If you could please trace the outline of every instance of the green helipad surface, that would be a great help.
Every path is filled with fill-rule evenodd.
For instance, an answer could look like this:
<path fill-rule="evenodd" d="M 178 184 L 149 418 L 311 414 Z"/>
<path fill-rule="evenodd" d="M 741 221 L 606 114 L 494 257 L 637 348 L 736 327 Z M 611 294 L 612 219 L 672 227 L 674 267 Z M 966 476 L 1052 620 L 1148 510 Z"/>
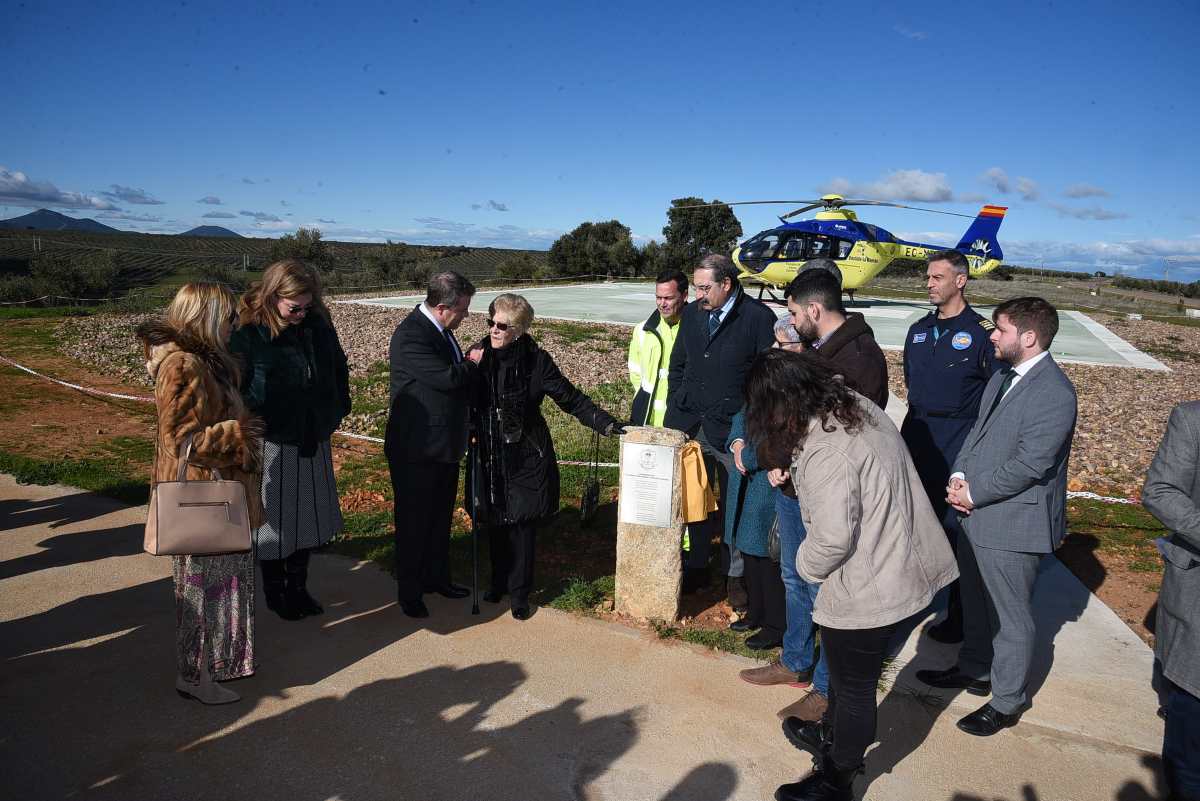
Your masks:
<path fill-rule="evenodd" d="M 521 292 L 533 306 L 538 317 L 591 322 L 602 322 L 633 325 L 645 319 L 654 308 L 653 284 L 638 282 L 603 283 L 529 288 Z M 1083 313 L 1076 311 L 1060 311 L 1060 329 L 1051 349 L 1055 358 L 1064 362 L 1130 367 L 1167 371 L 1165 365 L 1135 348 Z M 851 310 L 864 314 L 882 348 L 901 349 L 909 326 L 930 310 L 930 306 L 912 301 L 873 298 L 860 296 L 850 306 Z M 410 295 L 347 302 L 394 307 L 412 307 L 422 296 Z M 482 291 L 476 295 L 472 304 L 472 311 L 482 311 L 501 291 Z M 976 307 L 982 314 L 990 314 L 991 307 Z M 776 306 L 779 316 L 786 314 L 786 309 Z"/>

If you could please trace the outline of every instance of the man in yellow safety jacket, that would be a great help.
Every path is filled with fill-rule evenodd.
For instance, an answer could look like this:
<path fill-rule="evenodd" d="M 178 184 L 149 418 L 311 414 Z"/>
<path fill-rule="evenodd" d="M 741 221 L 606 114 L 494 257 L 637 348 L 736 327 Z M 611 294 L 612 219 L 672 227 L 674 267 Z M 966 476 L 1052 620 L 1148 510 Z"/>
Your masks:
<path fill-rule="evenodd" d="M 687 276 L 677 269 L 665 269 L 657 276 L 655 286 L 656 310 L 647 320 L 635 327 L 629 348 L 628 365 L 631 384 L 637 391 L 632 405 L 631 425 L 662 426 L 667 406 L 668 375 L 671 353 L 679 328 L 680 314 L 687 302 L 689 282 Z"/>

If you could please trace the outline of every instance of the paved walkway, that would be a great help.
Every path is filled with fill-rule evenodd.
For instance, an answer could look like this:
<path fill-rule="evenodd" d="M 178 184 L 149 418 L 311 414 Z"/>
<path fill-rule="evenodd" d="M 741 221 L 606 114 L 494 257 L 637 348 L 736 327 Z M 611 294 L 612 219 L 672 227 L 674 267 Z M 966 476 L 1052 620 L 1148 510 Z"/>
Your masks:
<path fill-rule="evenodd" d="M 543 609 L 521 624 L 487 604 L 481 617 L 471 617 L 468 603 L 433 599 L 427 626 L 399 615 L 390 578 L 373 566 L 330 555 L 314 558 L 312 586 L 328 611 L 321 617 L 286 624 L 258 605 L 259 674 L 233 684 L 244 700 L 228 707 L 204 708 L 173 693 L 173 616 L 169 561 L 140 553 L 143 510 L 69 488 L 22 486 L 0 475 L 0 799 L 198 799 L 231 798 L 467 800 L 712 801 L 769 799 L 776 785 L 802 775 L 810 761 L 783 740 L 774 712 L 800 695 L 790 688 L 757 689 L 736 680 L 745 659 L 669 642 L 627 628 Z M 857 785 L 867 798 L 900 801 L 1139 801 L 1157 797 L 1156 754 L 1161 732 L 1149 683 L 1150 652 L 1056 562 L 1049 563 L 1039 590 L 1043 658 L 1036 704 L 1019 727 L 982 741 L 957 732 L 952 722 L 978 699 L 929 692 L 908 681 L 912 656 L 937 667 L 952 660 L 952 651 L 914 636 L 901 654 L 898 682 L 880 696 L 880 743 L 867 757 L 867 775 Z"/>

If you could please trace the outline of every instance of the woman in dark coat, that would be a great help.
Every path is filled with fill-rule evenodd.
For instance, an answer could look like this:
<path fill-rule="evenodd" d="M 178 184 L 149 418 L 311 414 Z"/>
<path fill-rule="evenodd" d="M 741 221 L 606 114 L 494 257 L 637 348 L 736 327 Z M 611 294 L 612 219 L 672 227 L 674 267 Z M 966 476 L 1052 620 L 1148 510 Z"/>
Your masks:
<path fill-rule="evenodd" d="M 270 264 L 260 281 L 243 296 L 240 307 L 240 326 L 231 339 L 230 350 L 243 359 L 242 394 L 248 408 L 265 420 L 262 493 L 265 520 L 254 532 L 255 553 L 262 568 L 266 606 L 288 621 L 324 612 L 306 588 L 310 550 L 328 543 L 343 527 L 331 456 L 329 439 L 351 407 L 347 360 L 322 299 L 318 274 L 295 259 Z"/>
<path fill-rule="evenodd" d="M 488 313 L 488 335 L 470 355 L 481 367 L 473 413 L 477 452 L 471 467 L 478 465 L 475 487 L 478 524 L 489 531 L 492 573 L 491 589 L 482 596 L 487 602 L 498 603 L 507 589 L 514 618 L 525 621 L 529 616 L 528 596 L 533 582 L 534 547 L 537 524 L 559 510 L 560 478 L 552 437 L 540 409 L 543 398 L 549 396 L 558 406 L 585 425 L 605 435 L 621 434 L 620 424 L 566 379 L 548 353 L 541 349 L 526 333 L 533 318 L 533 309 L 523 296 L 505 293 L 492 300 Z"/>

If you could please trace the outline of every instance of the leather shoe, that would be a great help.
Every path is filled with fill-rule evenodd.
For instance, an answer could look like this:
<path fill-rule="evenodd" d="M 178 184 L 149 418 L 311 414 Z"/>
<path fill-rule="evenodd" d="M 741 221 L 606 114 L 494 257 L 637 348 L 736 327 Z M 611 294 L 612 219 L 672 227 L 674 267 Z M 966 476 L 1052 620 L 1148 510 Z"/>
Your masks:
<path fill-rule="evenodd" d="M 444 584 L 427 586 L 423 588 L 425 592 L 438 594 L 444 597 L 452 599 L 458 599 L 465 598 L 471 594 L 468 588 L 448 582 Z"/>
<path fill-rule="evenodd" d="M 1021 713 L 1005 714 L 996 709 L 989 703 L 959 720 L 956 725 L 961 730 L 969 734 L 983 737 L 992 735 L 1004 728 L 1015 726 L 1020 719 Z"/>
<path fill-rule="evenodd" d="M 932 687 L 943 689 L 964 689 L 970 694 L 978 696 L 985 696 L 991 693 L 991 681 L 986 679 L 974 679 L 960 672 L 956 665 L 944 670 L 918 670 L 915 675 L 918 680 Z"/>
<path fill-rule="evenodd" d="M 482 598 L 485 602 L 492 603 L 499 603 L 503 597 L 503 593 L 495 590 L 489 590 L 482 593 Z"/>
<path fill-rule="evenodd" d="M 782 646 L 782 639 L 778 634 L 770 633 L 764 630 L 760 630 L 759 632 L 749 637 L 745 640 L 745 645 L 749 648 L 755 650 L 767 650 Z"/>
<path fill-rule="evenodd" d="M 759 626 L 745 618 L 741 618 L 729 624 L 729 630 L 739 633 L 750 631 L 759 628 Z"/>
<path fill-rule="evenodd" d="M 411 601 L 400 601 L 399 604 L 404 614 L 409 617 L 416 618 L 424 618 L 429 617 L 429 610 L 422 600 L 419 599 Z"/>
<path fill-rule="evenodd" d="M 531 616 L 532 613 L 530 607 L 526 605 L 519 605 L 512 608 L 511 613 L 513 618 L 520 621 L 528 620 Z"/>
<path fill-rule="evenodd" d="M 797 717 L 788 717 L 783 722 L 782 726 L 785 736 L 792 745 L 799 749 L 818 757 L 822 756 L 825 743 L 824 729 L 821 721 L 812 722 L 802 720 Z"/>

